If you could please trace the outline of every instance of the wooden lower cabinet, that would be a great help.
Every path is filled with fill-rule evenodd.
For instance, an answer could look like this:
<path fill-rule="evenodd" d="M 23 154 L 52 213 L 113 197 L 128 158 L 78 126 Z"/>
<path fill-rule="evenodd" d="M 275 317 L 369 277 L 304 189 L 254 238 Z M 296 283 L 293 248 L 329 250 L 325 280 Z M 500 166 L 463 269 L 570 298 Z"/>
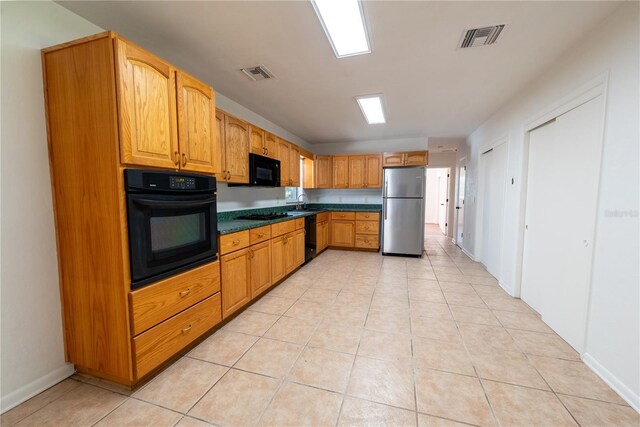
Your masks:
<path fill-rule="evenodd" d="M 250 271 L 251 293 L 251 299 L 255 298 L 261 294 L 270 287 L 272 283 L 271 264 L 272 260 L 271 241 L 267 241 L 253 245 L 249 248 L 250 254 Z"/>
<path fill-rule="evenodd" d="M 291 273 L 296 267 L 295 263 L 296 255 L 296 245 L 295 232 L 291 232 L 284 236 L 285 240 L 284 245 L 285 245 L 284 250 L 284 264 L 285 274 Z"/>
<path fill-rule="evenodd" d="M 272 250 L 271 273 L 272 283 L 275 283 L 282 279 L 286 275 L 285 264 L 285 240 L 284 236 L 279 236 L 271 240 Z"/>
<path fill-rule="evenodd" d="M 251 299 L 250 272 L 250 254 L 249 249 L 242 249 L 235 252 L 225 255 L 221 257 L 221 281 L 222 303 L 222 317 L 226 318 L 248 303 Z"/>
<path fill-rule="evenodd" d="M 379 249 L 379 236 L 375 235 L 357 234 L 355 237 L 355 247 L 362 249 Z"/>
<path fill-rule="evenodd" d="M 340 247 L 354 247 L 355 241 L 355 221 L 351 220 L 331 220 L 331 232 L 330 245 Z"/>
<path fill-rule="evenodd" d="M 306 234 L 304 229 L 300 229 L 295 232 L 294 245 L 294 264 L 296 268 L 303 264 L 305 260 L 305 234 Z"/>
<path fill-rule="evenodd" d="M 141 378 L 162 364 L 172 356 L 179 352 L 196 339 L 212 328 L 221 321 L 221 312 L 220 293 L 217 293 L 192 307 L 172 317 L 151 329 L 133 338 L 133 349 L 135 361 L 135 377 Z"/>
<path fill-rule="evenodd" d="M 329 246 L 329 223 L 326 219 L 324 221 L 316 223 L 316 255 L 323 251 Z"/>

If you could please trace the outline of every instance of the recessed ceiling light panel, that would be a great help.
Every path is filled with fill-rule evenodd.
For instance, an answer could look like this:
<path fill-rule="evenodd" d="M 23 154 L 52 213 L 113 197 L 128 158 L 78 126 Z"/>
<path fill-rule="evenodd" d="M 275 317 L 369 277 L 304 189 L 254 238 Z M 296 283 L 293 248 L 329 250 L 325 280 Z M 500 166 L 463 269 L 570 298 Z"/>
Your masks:
<path fill-rule="evenodd" d="M 374 95 L 360 96 L 355 98 L 368 124 L 381 124 L 386 122 L 383 106 L 382 99 L 382 95 Z"/>
<path fill-rule="evenodd" d="M 357 0 L 310 0 L 318 16 L 333 49 L 335 54 L 339 58 L 369 53 L 371 52 L 361 1 Z"/>

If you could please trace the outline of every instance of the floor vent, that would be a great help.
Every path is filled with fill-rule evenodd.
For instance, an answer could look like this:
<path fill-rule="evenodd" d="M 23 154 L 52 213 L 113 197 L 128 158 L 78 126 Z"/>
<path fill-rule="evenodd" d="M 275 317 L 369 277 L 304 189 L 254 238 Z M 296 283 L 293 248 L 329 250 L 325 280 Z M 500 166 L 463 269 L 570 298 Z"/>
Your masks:
<path fill-rule="evenodd" d="M 472 29 L 466 30 L 466 31 L 459 47 L 462 48 L 466 48 L 482 46 L 494 44 L 505 27 L 505 23 L 500 25 Z"/>
<path fill-rule="evenodd" d="M 258 66 L 243 68 L 241 70 L 244 74 L 252 80 L 255 81 L 265 80 L 274 78 L 274 75 L 263 65 L 258 65 Z"/>

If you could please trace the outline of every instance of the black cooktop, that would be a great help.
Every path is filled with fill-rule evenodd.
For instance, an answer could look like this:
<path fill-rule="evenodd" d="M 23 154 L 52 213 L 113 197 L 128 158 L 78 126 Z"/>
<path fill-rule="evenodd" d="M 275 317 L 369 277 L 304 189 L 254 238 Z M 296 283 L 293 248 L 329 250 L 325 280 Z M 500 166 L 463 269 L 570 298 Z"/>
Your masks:
<path fill-rule="evenodd" d="M 242 216 L 237 217 L 237 219 L 252 220 L 270 220 L 284 218 L 290 216 L 288 213 L 284 212 L 285 213 L 280 213 L 258 214 L 254 214 Z"/>

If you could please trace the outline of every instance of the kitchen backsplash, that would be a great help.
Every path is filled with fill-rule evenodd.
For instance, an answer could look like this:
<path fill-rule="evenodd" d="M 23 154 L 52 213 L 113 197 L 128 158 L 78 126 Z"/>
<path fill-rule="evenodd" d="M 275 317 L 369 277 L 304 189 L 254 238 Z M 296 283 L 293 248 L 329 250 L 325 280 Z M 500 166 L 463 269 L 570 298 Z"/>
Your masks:
<path fill-rule="evenodd" d="M 307 195 L 309 203 L 338 203 L 361 204 L 382 204 L 382 189 L 308 189 L 304 191 Z"/>
<path fill-rule="evenodd" d="M 217 208 L 218 212 L 269 207 L 276 206 L 285 206 L 285 188 L 243 187 L 228 187 L 227 184 L 218 182 L 217 197 Z"/>

